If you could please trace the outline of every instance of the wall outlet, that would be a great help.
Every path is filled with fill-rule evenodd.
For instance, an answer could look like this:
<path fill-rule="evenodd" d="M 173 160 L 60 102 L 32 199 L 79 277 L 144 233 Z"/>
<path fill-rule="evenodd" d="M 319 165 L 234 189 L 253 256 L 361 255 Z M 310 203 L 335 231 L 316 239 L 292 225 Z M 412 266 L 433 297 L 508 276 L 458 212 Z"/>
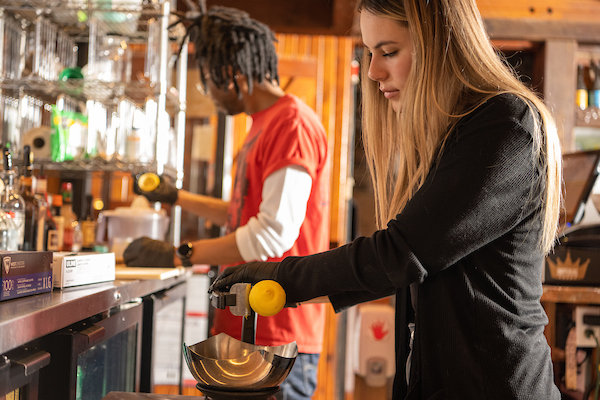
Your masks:
<path fill-rule="evenodd" d="M 600 316 L 600 307 L 591 307 L 577 306 L 575 309 L 575 315 L 576 341 L 577 347 L 588 348 L 594 348 L 598 346 L 593 336 L 587 337 L 585 333 L 587 329 L 591 329 L 599 342 L 600 340 L 600 326 L 594 326 L 585 324 L 583 321 L 584 316 L 589 315 L 596 316 Z"/>

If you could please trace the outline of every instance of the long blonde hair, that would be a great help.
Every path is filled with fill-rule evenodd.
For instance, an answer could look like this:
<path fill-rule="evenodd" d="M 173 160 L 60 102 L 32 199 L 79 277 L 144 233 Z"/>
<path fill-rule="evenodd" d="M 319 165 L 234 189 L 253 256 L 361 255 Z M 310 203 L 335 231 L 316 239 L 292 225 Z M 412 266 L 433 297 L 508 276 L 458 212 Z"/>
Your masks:
<path fill-rule="evenodd" d="M 443 144 L 460 118 L 468 114 L 488 99 L 501 93 L 512 93 L 523 99 L 539 112 L 534 139 L 535 159 L 544 159 L 546 170 L 542 213 L 543 229 L 540 246 L 544 252 L 550 251 L 556 238 L 561 198 L 561 151 L 555 123 L 549 110 L 535 94 L 522 84 L 496 53 L 486 33 L 481 17 L 474 0 L 359 0 L 358 11 L 392 19 L 408 26 L 414 51 L 411 71 L 405 88 L 401 114 L 396 113 L 380 91 L 378 83 L 368 78 L 369 57 L 365 54 L 361 76 L 363 97 L 363 141 L 374 186 L 377 222 L 381 229 L 400 212 L 424 182 Z M 534 119 L 538 114 L 532 109 Z"/>

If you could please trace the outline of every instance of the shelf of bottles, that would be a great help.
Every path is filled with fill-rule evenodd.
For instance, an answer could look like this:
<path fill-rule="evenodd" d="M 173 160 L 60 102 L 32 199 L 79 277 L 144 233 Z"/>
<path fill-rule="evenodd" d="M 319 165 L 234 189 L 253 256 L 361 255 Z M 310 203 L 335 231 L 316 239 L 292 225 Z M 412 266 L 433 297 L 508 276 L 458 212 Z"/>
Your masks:
<path fill-rule="evenodd" d="M 61 170 L 104 171 L 124 170 L 133 172 L 151 170 L 180 180 L 182 176 L 185 127 L 185 80 L 187 72 L 187 46 L 183 45 L 181 55 L 176 54 L 186 31 L 180 26 L 168 28 L 177 17 L 171 14 L 169 0 L 0 0 L 0 123 L 0 139 L 3 144 L 10 143 L 14 159 L 21 159 L 24 145 L 31 145 L 36 165 L 44 164 L 45 168 Z"/>

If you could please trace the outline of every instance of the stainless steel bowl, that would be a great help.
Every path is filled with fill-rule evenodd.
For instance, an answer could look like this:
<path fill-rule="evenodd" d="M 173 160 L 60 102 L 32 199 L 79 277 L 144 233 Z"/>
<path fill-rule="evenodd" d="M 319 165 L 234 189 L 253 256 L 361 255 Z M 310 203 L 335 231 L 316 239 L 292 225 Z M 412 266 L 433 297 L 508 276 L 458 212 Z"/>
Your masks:
<path fill-rule="evenodd" d="M 288 375 L 298 354 L 296 342 L 274 347 L 254 345 L 237 340 L 224 333 L 220 333 L 205 340 L 190 346 L 183 345 L 184 354 L 189 370 L 200 385 L 214 389 L 234 391 L 242 391 L 262 390 L 279 386 Z"/>

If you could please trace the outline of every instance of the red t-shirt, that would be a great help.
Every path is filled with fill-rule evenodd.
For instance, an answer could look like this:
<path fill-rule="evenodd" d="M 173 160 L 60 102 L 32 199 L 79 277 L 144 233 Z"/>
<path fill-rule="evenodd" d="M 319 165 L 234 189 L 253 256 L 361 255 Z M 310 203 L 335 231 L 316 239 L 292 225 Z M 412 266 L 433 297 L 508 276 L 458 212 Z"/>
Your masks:
<path fill-rule="evenodd" d="M 233 192 L 229 207 L 228 233 L 247 223 L 250 218 L 257 215 L 262 198 L 263 185 L 268 176 L 279 169 L 293 165 L 302 166 L 312 178 L 312 189 L 307 205 L 306 216 L 294 245 L 280 258 L 273 258 L 268 261 L 278 261 L 288 256 L 302 256 L 325 251 L 329 249 L 329 168 L 327 160 L 327 138 L 324 128 L 315 112 L 294 95 L 285 95 L 269 108 L 252 115 L 253 123 L 238 157 L 238 165 Z M 321 304 L 308 304 L 293 308 L 285 308 L 275 316 L 269 317 L 257 316 L 256 341 L 257 345 L 277 346 L 296 341 L 301 353 L 321 353 L 324 330 L 325 306 Z M 215 309 L 215 317 L 211 331 L 212 335 L 223 332 L 237 339 L 241 338 L 242 317 L 232 315 L 229 310 Z"/>

